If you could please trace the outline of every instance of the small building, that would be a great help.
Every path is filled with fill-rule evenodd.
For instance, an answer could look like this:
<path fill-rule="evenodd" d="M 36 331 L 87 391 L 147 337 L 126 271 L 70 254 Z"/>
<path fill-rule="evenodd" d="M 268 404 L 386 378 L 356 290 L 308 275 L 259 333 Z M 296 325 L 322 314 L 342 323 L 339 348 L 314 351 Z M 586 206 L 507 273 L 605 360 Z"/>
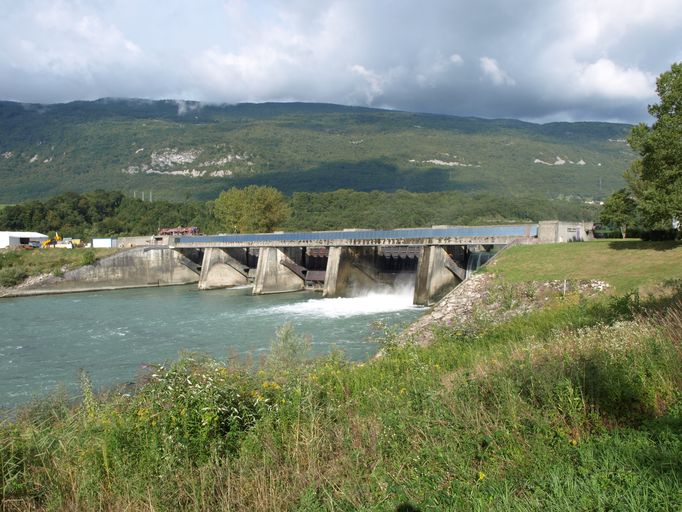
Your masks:
<path fill-rule="evenodd" d="M 118 246 L 118 242 L 117 238 L 92 238 L 92 248 L 114 248 Z"/>
<path fill-rule="evenodd" d="M 48 236 L 40 233 L 34 232 L 6 231 L 0 231 L 0 249 L 15 246 L 24 245 L 41 244 L 49 238 Z"/>

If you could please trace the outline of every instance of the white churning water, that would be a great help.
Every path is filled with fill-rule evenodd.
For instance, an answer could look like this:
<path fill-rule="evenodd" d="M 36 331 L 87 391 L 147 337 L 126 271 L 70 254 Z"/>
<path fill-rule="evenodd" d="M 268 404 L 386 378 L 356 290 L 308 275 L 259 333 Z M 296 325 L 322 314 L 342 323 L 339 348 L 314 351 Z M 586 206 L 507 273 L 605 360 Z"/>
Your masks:
<path fill-rule="evenodd" d="M 366 295 L 346 298 L 309 299 L 305 302 L 271 307 L 268 312 L 275 314 L 284 313 L 297 316 L 312 316 L 330 318 L 340 318 L 397 312 L 408 310 L 419 309 L 412 304 L 413 298 L 412 293 L 395 294 L 391 293 L 370 292 Z"/>

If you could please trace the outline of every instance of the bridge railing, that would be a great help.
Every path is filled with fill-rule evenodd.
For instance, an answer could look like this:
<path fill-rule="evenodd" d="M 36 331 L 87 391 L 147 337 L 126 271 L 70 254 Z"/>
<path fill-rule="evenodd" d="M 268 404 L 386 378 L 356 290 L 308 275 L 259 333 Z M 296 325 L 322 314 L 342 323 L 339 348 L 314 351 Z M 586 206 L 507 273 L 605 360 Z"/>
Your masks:
<path fill-rule="evenodd" d="M 358 240 L 435 239 L 461 238 L 528 237 L 536 237 L 538 232 L 538 224 L 517 225 L 485 226 L 460 226 L 429 228 L 415 228 L 388 230 L 357 230 L 268 233 L 207 235 L 193 236 L 182 236 L 174 238 L 174 245 L 191 244 L 195 245 L 208 244 L 237 244 L 241 243 L 252 244 L 260 242 L 266 243 L 279 242 L 299 242 Z"/>

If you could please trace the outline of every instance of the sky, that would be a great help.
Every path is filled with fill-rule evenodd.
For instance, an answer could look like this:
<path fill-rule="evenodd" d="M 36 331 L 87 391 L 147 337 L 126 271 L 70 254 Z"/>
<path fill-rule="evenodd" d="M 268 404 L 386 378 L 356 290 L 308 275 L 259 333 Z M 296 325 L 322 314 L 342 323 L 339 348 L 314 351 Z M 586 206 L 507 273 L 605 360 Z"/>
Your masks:
<path fill-rule="evenodd" d="M 105 97 L 191 100 L 214 103 L 282 101 L 319 102 L 488 118 L 514 118 L 535 121 L 597 121 L 648 122 L 647 105 L 656 102 L 655 77 L 682 59 L 682 0 L 157 0 L 0 0 L 0 99 L 31 103 L 50 103 L 97 99 Z"/>

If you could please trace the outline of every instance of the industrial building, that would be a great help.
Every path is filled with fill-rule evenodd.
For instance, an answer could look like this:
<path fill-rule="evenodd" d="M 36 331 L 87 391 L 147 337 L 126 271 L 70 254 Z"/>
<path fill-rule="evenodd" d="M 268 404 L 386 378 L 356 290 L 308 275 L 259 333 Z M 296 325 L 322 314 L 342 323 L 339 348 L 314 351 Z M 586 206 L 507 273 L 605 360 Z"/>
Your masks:
<path fill-rule="evenodd" d="M 41 233 L 33 232 L 7 231 L 0 231 L 0 249 L 22 245 L 30 245 L 35 244 L 40 245 L 50 237 Z"/>

